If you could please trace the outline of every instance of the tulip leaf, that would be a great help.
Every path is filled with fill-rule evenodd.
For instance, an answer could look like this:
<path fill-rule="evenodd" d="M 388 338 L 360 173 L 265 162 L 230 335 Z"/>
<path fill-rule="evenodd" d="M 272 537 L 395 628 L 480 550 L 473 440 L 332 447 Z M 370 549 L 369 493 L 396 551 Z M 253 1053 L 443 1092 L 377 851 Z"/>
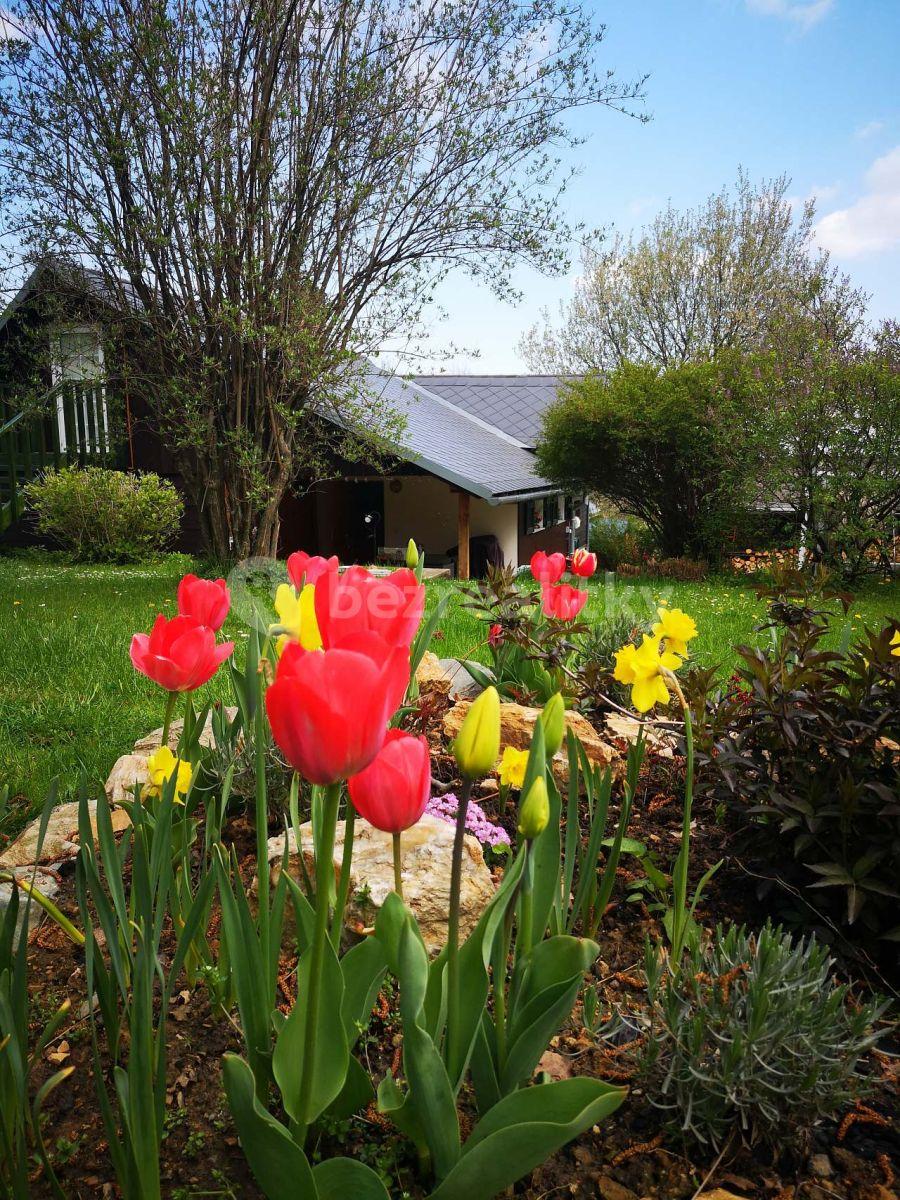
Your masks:
<path fill-rule="evenodd" d="M 459 1126 L 454 1094 L 443 1060 L 435 1044 L 421 1024 L 428 969 L 427 955 L 414 921 L 408 914 L 400 939 L 399 951 L 400 967 L 400 999 L 404 1033 L 404 1064 L 413 1104 L 419 1112 L 436 1174 L 440 1178 L 447 1174 L 460 1156 Z"/>
<path fill-rule="evenodd" d="M 378 1111 L 388 1117 L 398 1129 L 410 1139 L 416 1147 L 421 1160 L 426 1161 L 431 1157 L 421 1120 L 409 1094 L 402 1093 L 393 1076 L 389 1073 L 381 1080 L 377 1090 L 377 1101 Z"/>
<path fill-rule="evenodd" d="M 580 973 L 569 980 L 554 984 L 536 996 L 522 1012 L 516 1022 L 506 1060 L 500 1077 L 500 1089 L 503 1094 L 511 1092 L 529 1079 L 551 1039 L 570 1015 L 584 977 Z"/>
<path fill-rule="evenodd" d="M 269 1200 L 318 1200 L 318 1192 L 309 1163 L 302 1149 L 294 1142 L 286 1128 L 266 1111 L 256 1098 L 253 1074 L 246 1062 L 237 1055 L 226 1053 L 223 1060 L 224 1085 L 230 1109 L 235 1121 L 242 1147 L 255 1178 Z"/>
<path fill-rule="evenodd" d="M 351 1055 L 348 1061 L 348 1068 L 344 1084 L 339 1094 L 326 1110 L 326 1116 L 330 1119 L 336 1121 L 348 1120 L 367 1106 L 373 1099 L 374 1091 L 369 1074 L 356 1057 Z"/>
<path fill-rule="evenodd" d="M 576 1078 L 529 1088 L 505 1097 L 479 1122 L 468 1141 L 457 1164 L 431 1195 L 430 1200 L 491 1200 L 543 1162 L 568 1142 L 616 1110 L 624 1099 L 625 1091 L 594 1079 Z"/>
<path fill-rule="evenodd" d="M 511 1014 L 511 1021 L 515 1023 L 516 1015 L 538 995 L 552 985 L 582 974 L 589 969 L 598 956 L 600 948 L 597 943 L 589 939 L 565 935 L 558 935 L 538 943 L 525 958 L 523 979 L 516 995 L 515 1005 Z"/>
<path fill-rule="evenodd" d="M 367 1026 L 387 967 L 387 961 L 383 945 L 375 938 L 369 937 L 347 951 L 340 962 L 344 987 L 342 1012 L 348 1044 L 351 1049 L 362 1032 Z"/>
<path fill-rule="evenodd" d="M 361 1162 L 347 1158 L 334 1158 L 323 1162 L 314 1168 L 313 1175 L 319 1200 L 362 1200 L 390 1200 L 389 1194 L 379 1176 L 370 1168 Z"/>
<path fill-rule="evenodd" d="M 330 941 L 326 941 L 323 953 L 316 1029 L 312 1041 L 314 1061 L 309 1072 L 304 1072 L 304 1051 L 309 1010 L 307 1005 L 312 964 L 312 949 L 308 950 L 301 956 L 298 968 L 298 997 L 279 1034 L 272 1060 L 275 1079 L 281 1092 L 285 1110 L 294 1121 L 308 1126 L 334 1101 L 343 1088 L 347 1072 L 349 1056 L 348 1040 L 342 1015 L 343 979 L 340 965 Z M 300 1091 L 305 1073 L 309 1080 L 305 1094 Z"/>
<path fill-rule="evenodd" d="M 483 1013 L 478 1035 L 470 1062 L 470 1069 L 479 1112 L 484 1114 L 502 1098 L 496 1070 L 497 1051 L 495 1031 L 487 1013 Z"/>

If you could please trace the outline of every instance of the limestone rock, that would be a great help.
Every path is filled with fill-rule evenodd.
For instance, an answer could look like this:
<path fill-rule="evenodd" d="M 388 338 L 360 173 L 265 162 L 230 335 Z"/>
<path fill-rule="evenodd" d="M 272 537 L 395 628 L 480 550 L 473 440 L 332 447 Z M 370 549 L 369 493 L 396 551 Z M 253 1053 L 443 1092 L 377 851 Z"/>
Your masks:
<path fill-rule="evenodd" d="M 38 860 L 37 856 L 41 818 L 37 817 L 28 824 L 19 836 L 0 856 L 0 867 L 7 869 L 27 866 L 37 861 L 51 863 L 73 857 L 78 852 L 78 802 L 60 804 L 52 811 Z M 130 822 L 127 813 L 120 808 L 112 811 L 112 824 L 115 831 L 123 830 Z M 92 831 L 96 837 L 96 800 L 88 801 Z"/>
<path fill-rule="evenodd" d="M 134 743 L 134 754 L 150 755 L 161 746 L 162 736 L 162 727 L 159 727 Z M 168 740 L 169 747 L 175 752 L 183 730 L 183 719 L 179 718 L 171 722 Z M 199 736 L 199 745 L 210 749 L 214 743 L 212 724 L 212 713 L 211 711 Z M 237 713 L 237 707 L 225 707 L 225 713 L 229 720 L 233 720 Z"/>
<path fill-rule="evenodd" d="M 566 712 L 566 723 L 582 744 L 589 760 L 600 767 L 612 766 L 615 774 L 620 775 L 624 770 L 624 761 L 612 745 L 603 740 L 582 714 L 571 710 Z M 535 723 L 539 717 L 541 709 L 504 701 L 501 705 L 501 752 L 509 746 L 522 750 L 529 748 Z M 469 701 L 460 700 L 444 715 L 443 730 L 448 741 L 454 739 L 458 734 L 469 708 Z M 554 758 L 553 767 L 554 776 L 561 785 L 568 781 L 568 756 L 564 745 Z"/>
<path fill-rule="evenodd" d="M 124 754 L 116 761 L 105 784 L 106 796 L 112 804 L 119 804 L 124 800 L 133 800 L 135 784 L 142 788 L 148 779 L 147 763 L 150 752 Z"/>
<path fill-rule="evenodd" d="M 11 881 L 2 881 L 0 885 L 0 924 L 3 923 L 13 888 L 19 891 L 19 902 L 14 943 L 17 945 L 28 909 L 28 934 L 39 925 L 45 912 L 33 898 L 29 906 L 27 893 Z M 52 901 L 59 891 L 59 882 L 54 871 L 39 867 L 36 871 L 32 866 L 22 866 L 11 873 L 18 878 L 26 878 L 30 884 L 34 873 L 33 886 Z"/>
<path fill-rule="evenodd" d="M 454 826 L 426 813 L 417 825 L 402 834 L 404 900 L 418 920 L 425 944 L 430 953 L 437 953 L 446 942 Z M 362 819 L 356 819 L 347 922 L 367 929 L 372 926 L 377 911 L 393 888 L 393 848 L 391 835 L 376 829 Z M 493 881 L 484 861 L 481 846 L 474 837 L 467 835 L 464 842 L 460 921 L 461 939 L 470 933 L 494 893 Z M 284 834 L 268 840 L 269 858 L 273 865 L 272 880 L 277 881 L 285 843 Z M 307 823 L 300 828 L 302 849 L 309 876 L 313 877 L 312 827 Z M 294 879 L 303 879 L 292 830 L 289 836 L 289 869 Z M 339 880 L 345 822 L 338 822 L 334 855 L 335 877 Z"/>
<path fill-rule="evenodd" d="M 635 718 L 619 713 L 613 712 L 606 715 L 605 726 L 613 737 L 622 738 L 631 745 L 637 741 L 641 723 Z M 672 758 L 675 739 L 673 734 L 652 726 L 644 725 L 644 739 L 646 746 L 661 757 Z"/>
<path fill-rule="evenodd" d="M 456 698 L 469 699 L 475 699 L 482 689 L 468 669 L 456 659 L 447 658 L 439 660 L 451 678 L 451 695 Z"/>
<path fill-rule="evenodd" d="M 416 670 L 416 680 L 418 684 L 420 694 L 435 696 L 448 696 L 452 685 L 452 678 L 438 657 L 430 651 L 426 651 Z"/>

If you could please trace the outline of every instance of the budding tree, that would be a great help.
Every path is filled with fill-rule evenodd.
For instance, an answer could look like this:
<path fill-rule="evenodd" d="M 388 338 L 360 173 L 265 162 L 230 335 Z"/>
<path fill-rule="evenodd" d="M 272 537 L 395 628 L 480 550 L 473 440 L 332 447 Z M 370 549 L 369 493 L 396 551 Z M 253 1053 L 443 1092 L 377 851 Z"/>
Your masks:
<path fill-rule="evenodd" d="M 549 271 L 563 269 L 570 232 L 559 215 L 560 147 L 575 145 L 566 114 L 584 104 L 627 109 L 641 96 L 641 82 L 621 83 L 594 65 L 603 33 L 579 5 L 563 0 L 237 0 L 11 0 L 2 28 L 17 35 L 0 44 L 0 188 L 13 241 L 32 260 L 51 251 L 98 271 L 119 325 L 116 340 L 131 389 L 142 392 L 199 508 L 207 546 L 219 556 L 274 552 L 280 499 L 314 460 L 329 405 L 349 427 L 372 402 L 353 391 L 354 363 L 416 326 L 442 274 L 461 266 L 504 295 L 512 268 L 523 261 Z M 390 433 L 391 417 L 366 412 L 366 425 Z"/>

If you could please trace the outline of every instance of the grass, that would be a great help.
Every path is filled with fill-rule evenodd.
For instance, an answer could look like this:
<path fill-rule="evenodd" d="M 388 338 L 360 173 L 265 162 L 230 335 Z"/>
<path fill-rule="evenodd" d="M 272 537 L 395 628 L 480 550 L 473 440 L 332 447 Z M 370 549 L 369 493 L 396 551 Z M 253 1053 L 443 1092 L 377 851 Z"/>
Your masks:
<path fill-rule="evenodd" d="M 77 566 L 44 551 L 0 556 L 0 788 L 8 784 L 20 812 L 40 804 L 53 777 L 59 776 L 61 793 L 73 795 L 82 776 L 96 794 L 117 756 L 129 750 L 136 739 L 162 723 L 162 696 L 158 688 L 131 669 L 127 650 L 133 632 L 149 629 L 157 612 L 174 613 L 176 585 L 184 572 L 203 568 L 187 556 L 169 555 L 154 563 L 135 567 Z M 730 670 L 734 662 L 733 643 L 761 637 L 752 631 L 766 610 L 748 582 L 721 578 L 689 584 L 609 579 L 592 583 L 587 618 L 596 622 L 625 610 L 637 626 L 646 626 L 663 600 L 694 615 L 701 633 L 692 647 L 696 659 Z M 860 593 L 847 619 L 835 620 L 831 640 L 835 646 L 867 624 L 879 625 L 886 616 L 900 614 L 900 582 L 884 585 L 873 583 Z M 485 658 L 484 626 L 453 600 L 433 648 L 440 656 Z M 236 640 L 238 656 L 248 628 L 236 613 L 226 623 L 225 635 Z M 222 671 L 199 695 L 228 697 L 228 676 Z M 429 607 L 456 585 L 438 580 L 429 587 Z"/>

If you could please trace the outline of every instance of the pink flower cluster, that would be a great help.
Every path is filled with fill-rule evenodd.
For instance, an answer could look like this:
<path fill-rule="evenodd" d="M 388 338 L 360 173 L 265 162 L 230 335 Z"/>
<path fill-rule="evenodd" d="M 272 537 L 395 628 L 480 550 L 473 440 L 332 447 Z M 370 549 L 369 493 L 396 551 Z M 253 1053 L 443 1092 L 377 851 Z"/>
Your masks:
<path fill-rule="evenodd" d="M 481 807 L 476 802 L 469 802 L 466 814 L 466 831 L 474 836 L 481 844 L 493 847 L 510 846 L 510 837 L 504 828 L 491 822 Z M 455 794 L 449 793 L 443 796 L 430 798 L 426 808 L 426 812 L 449 823 L 455 823 L 458 810 L 458 800 Z"/>

